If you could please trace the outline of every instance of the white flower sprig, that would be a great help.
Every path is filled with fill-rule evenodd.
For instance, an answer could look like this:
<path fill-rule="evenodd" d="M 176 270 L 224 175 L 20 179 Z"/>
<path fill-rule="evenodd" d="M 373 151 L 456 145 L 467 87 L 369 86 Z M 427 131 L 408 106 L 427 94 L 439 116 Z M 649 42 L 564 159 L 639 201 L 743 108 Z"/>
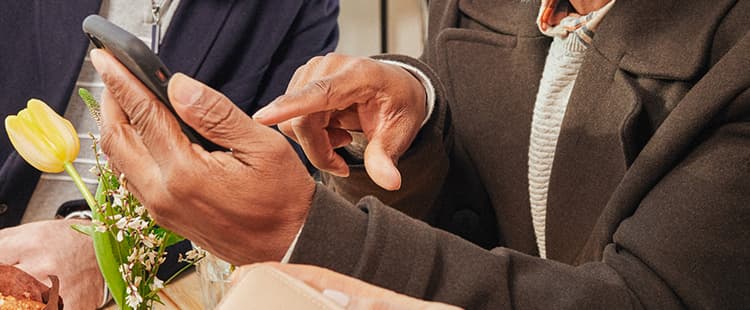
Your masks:
<path fill-rule="evenodd" d="M 92 229 L 98 232 L 106 232 L 112 235 L 115 241 L 115 257 L 119 258 L 118 265 L 118 270 L 125 283 L 125 304 L 132 309 L 152 309 L 154 302 L 161 303 L 157 293 L 177 275 L 188 267 L 198 262 L 205 254 L 201 249 L 189 250 L 184 258 L 181 253 L 179 261 L 189 264 L 165 282 L 156 277 L 160 265 L 166 261 L 166 247 L 182 240 L 179 236 L 158 226 L 149 215 L 147 210 L 125 187 L 127 180 L 123 174 L 116 177 L 114 173 L 106 164 L 102 164 L 100 159 L 103 154 L 97 149 L 98 140 L 92 135 L 96 164 L 96 171 L 100 180 L 100 190 L 105 198 L 103 203 L 99 204 L 99 212 L 103 217 L 92 220 Z"/>
<path fill-rule="evenodd" d="M 101 159 L 103 155 L 98 148 L 98 140 L 91 134 L 96 165 L 92 170 L 99 178 L 99 186 L 96 196 L 98 204 L 91 227 L 86 228 L 78 227 L 79 230 L 90 235 L 95 232 L 109 234 L 112 240 L 111 251 L 114 256 L 111 263 L 107 262 L 102 270 L 112 270 L 114 279 L 118 272 L 124 282 L 117 285 L 118 289 L 112 292 L 121 309 L 151 309 L 155 303 L 162 303 L 157 293 L 182 272 L 200 260 L 203 256 L 200 250 L 187 252 L 188 260 L 179 259 L 188 264 L 164 282 L 156 276 L 160 267 L 166 261 L 167 247 L 183 240 L 183 238 L 172 232 L 158 226 L 149 215 L 147 210 L 126 187 L 127 181 L 124 174 L 116 175 Z M 80 93 L 92 113 L 92 117 L 99 123 L 98 104 L 88 92 L 81 88 Z M 113 289 L 111 283 L 107 284 Z"/>

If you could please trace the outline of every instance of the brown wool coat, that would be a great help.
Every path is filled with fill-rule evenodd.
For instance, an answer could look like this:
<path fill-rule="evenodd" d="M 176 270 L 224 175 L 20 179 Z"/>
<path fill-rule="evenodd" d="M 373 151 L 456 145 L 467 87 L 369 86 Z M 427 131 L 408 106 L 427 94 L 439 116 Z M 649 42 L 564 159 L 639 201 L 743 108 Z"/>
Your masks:
<path fill-rule="evenodd" d="M 380 56 L 412 64 L 426 72 L 437 87 L 437 108 L 406 155 L 398 163 L 404 179 L 402 190 L 390 193 L 377 189 L 357 165 L 348 179 L 324 176 L 326 187 L 320 186 L 291 261 L 324 266 L 415 297 L 443 301 L 472 309 L 501 309 L 738 308 L 750 306 L 750 36 L 750 1 L 619 0 L 603 20 L 586 55 L 568 105 L 558 143 L 550 182 L 546 232 L 548 260 L 538 259 L 528 200 L 527 157 L 533 105 L 550 39 L 541 35 L 534 24 L 539 4 L 510 0 L 431 0 L 428 47 L 421 61 L 401 56 Z M 462 239 L 410 218 L 395 209 L 459 235 Z"/>

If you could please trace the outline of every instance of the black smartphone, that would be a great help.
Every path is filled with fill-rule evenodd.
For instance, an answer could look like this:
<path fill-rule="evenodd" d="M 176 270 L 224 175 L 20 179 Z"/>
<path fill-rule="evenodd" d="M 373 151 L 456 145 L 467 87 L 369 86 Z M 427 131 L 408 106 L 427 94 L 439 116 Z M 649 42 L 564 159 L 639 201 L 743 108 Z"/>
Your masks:
<path fill-rule="evenodd" d="M 167 87 L 171 73 L 161 61 L 158 56 L 153 53 L 147 45 L 135 36 L 98 15 L 91 15 L 84 19 L 82 26 L 84 32 L 93 44 L 98 48 L 107 50 L 147 87 L 172 113 L 178 121 L 183 132 L 191 142 L 201 145 L 205 149 L 209 151 L 222 150 L 227 150 L 215 144 L 201 136 L 192 128 L 183 122 L 176 113 L 168 98 Z"/>

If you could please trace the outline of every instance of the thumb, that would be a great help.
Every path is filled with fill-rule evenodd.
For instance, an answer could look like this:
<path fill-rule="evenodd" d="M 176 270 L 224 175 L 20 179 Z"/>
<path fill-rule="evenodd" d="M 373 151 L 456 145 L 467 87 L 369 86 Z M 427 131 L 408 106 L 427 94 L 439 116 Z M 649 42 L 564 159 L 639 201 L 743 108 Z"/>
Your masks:
<path fill-rule="evenodd" d="M 170 79 L 168 87 L 168 94 L 175 110 L 184 121 L 201 135 L 209 140 L 234 152 L 242 151 L 243 141 L 252 136 L 261 126 L 256 123 L 225 96 L 217 91 L 181 73 L 177 73 Z"/>
<path fill-rule="evenodd" d="M 364 157 L 365 168 L 369 176 L 378 186 L 391 191 L 400 189 L 401 185 L 401 175 L 396 166 L 397 159 L 401 155 L 396 145 L 393 145 L 393 141 L 398 141 L 399 138 L 387 139 L 384 134 L 376 134 L 368 144 L 365 150 Z"/>

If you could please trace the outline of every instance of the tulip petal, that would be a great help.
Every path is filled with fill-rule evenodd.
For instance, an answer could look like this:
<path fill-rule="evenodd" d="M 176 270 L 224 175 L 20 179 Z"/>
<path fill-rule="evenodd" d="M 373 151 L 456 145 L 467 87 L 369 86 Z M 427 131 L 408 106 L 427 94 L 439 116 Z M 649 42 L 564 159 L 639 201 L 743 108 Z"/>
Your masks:
<path fill-rule="evenodd" d="M 67 128 L 67 139 L 71 144 L 66 148 L 67 152 L 66 161 L 68 162 L 72 162 L 78 157 L 80 149 L 80 143 L 77 132 L 73 126 L 68 120 L 63 118 L 65 127 Z"/>
<path fill-rule="evenodd" d="M 40 171 L 52 173 L 58 173 L 64 170 L 63 163 L 53 157 L 48 155 L 49 151 L 46 145 L 38 137 L 38 132 L 36 132 L 27 125 L 26 122 L 19 111 L 19 116 L 8 116 L 5 120 L 5 127 L 11 142 L 17 151 L 27 162 Z"/>
<path fill-rule="evenodd" d="M 49 144 L 51 149 L 54 150 L 54 155 L 63 162 L 72 162 L 78 155 L 80 144 L 77 134 L 71 123 L 59 115 L 43 102 L 37 99 L 32 99 L 27 102 L 27 107 L 34 121 L 34 124 L 43 132 L 43 136 Z"/>
<path fill-rule="evenodd" d="M 57 158 L 53 153 L 54 151 L 47 142 L 43 132 L 35 125 L 35 121 L 31 113 L 28 109 L 24 109 L 18 112 L 18 119 L 22 122 L 20 126 L 22 126 L 24 131 L 28 131 L 26 139 L 29 139 L 29 142 L 33 143 L 36 150 L 41 153 L 45 156 L 50 157 Z"/>
<path fill-rule="evenodd" d="M 42 171 L 52 173 L 63 172 L 65 163 L 71 162 L 77 157 L 80 147 L 80 143 L 76 132 L 71 123 L 56 113 L 43 102 L 37 99 L 31 99 L 27 104 L 27 108 L 20 111 L 17 116 L 8 116 L 5 120 L 5 127 L 11 142 L 22 157 L 33 166 Z"/>

